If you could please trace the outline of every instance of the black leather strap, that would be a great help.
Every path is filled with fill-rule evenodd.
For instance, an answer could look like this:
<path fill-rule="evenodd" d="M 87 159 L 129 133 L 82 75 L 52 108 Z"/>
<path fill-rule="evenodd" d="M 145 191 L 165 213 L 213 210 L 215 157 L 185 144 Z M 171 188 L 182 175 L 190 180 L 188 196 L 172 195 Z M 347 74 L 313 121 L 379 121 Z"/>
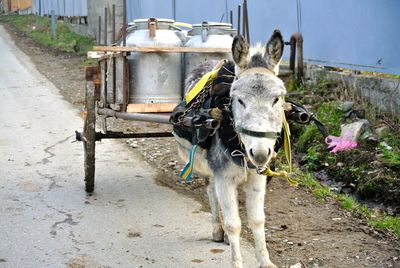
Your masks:
<path fill-rule="evenodd" d="M 250 136 L 254 137 L 263 138 L 275 139 L 279 136 L 280 132 L 262 132 L 249 130 L 242 127 L 238 125 L 236 125 L 235 128 L 236 132 L 244 134 Z"/>

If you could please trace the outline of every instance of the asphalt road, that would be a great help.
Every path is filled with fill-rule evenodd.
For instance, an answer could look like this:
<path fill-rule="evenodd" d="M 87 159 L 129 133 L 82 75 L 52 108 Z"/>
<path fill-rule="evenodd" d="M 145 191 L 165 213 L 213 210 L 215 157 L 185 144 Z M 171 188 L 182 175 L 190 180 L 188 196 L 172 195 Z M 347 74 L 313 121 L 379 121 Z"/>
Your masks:
<path fill-rule="evenodd" d="M 77 111 L 60 96 L 56 87 L 37 71 L 27 56 L 17 49 L 4 29 L 0 26 L 0 240 L 0 267 L 176 267 L 230 267 L 230 250 L 228 246 L 211 242 L 211 231 L 210 214 L 202 211 L 200 204 L 195 201 L 179 195 L 170 189 L 158 186 L 153 181 L 155 170 L 120 142 L 108 141 L 97 144 L 96 192 L 91 196 L 85 195 L 83 179 L 83 155 L 82 144 L 74 142 L 74 130 L 81 129 L 83 123 Z M 245 267 L 256 267 L 252 247 L 242 241 Z"/>

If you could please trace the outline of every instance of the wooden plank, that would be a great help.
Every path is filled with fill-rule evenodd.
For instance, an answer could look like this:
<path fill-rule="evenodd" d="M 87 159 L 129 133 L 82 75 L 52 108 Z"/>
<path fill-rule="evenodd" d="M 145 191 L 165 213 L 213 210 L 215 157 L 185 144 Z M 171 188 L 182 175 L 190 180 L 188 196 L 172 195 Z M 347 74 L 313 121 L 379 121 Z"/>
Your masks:
<path fill-rule="evenodd" d="M 100 52 L 104 54 L 100 57 L 96 58 L 98 61 L 106 60 L 112 58 L 121 57 L 125 57 L 127 53 L 125 52 Z"/>
<path fill-rule="evenodd" d="M 229 53 L 231 52 L 231 48 L 202 48 L 180 47 L 143 47 L 127 46 L 123 47 L 117 46 L 94 46 L 92 50 L 94 51 L 107 52 L 142 52 L 146 53 L 153 52 L 181 52 L 204 53 Z"/>
<path fill-rule="evenodd" d="M 128 77 L 127 68 L 127 59 L 124 57 L 119 57 L 115 58 L 115 78 L 116 83 L 115 90 L 116 98 L 115 103 L 124 106 L 128 103 L 128 95 L 129 91 L 128 89 L 129 85 L 127 81 Z"/>
<path fill-rule="evenodd" d="M 97 59 L 101 57 L 105 54 L 105 52 L 99 51 L 88 51 L 87 54 L 87 58 L 90 59 Z"/>
<path fill-rule="evenodd" d="M 104 56 L 105 52 L 97 51 L 88 51 L 87 54 L 87 58 L 90 59 L 98 59 Z"/>
<path fill-rule="evenodd" d="M 113 58 L 109 59 L 105 61 L 107 65 L 106 81 L 107 93 L 107 103 L 115 103 L 115 79 L 114 75 L 115 65 L 115 59 Z"/>
<path fill-rule="evenodd" d="M 107 88 L 106 75 L 107 69 L 107 65 L 106 61 L 102 61 L 104 62 L 100 62 L 100 75 L 101 79 L 100 80 L 101 84 L 100 89 L 100 100 L 102 104 L 101 107 L 104 107 L 105 103 L 106 105 L 107 98 L 106 94 L 108 93 L 106 92 Z"/>
<path fill-rule="evenodd" d="M 161 113 L 172 112 L 172 110 L 179 104 L 177 103 L 156 103 L 152 104 L 128 104 L 127 108 L 127 112 L 136 113 Z"/>

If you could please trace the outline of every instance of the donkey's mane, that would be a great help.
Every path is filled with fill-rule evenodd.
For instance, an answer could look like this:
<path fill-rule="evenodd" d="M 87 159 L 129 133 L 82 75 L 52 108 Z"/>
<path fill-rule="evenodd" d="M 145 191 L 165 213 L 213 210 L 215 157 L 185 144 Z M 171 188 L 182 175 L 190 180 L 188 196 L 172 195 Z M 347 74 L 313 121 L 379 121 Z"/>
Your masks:
<path fill-rule="evenodd" d="M 249 54 L 249 56 L 247 68 L 262 67 L 268 68 L 266 67 L 268 67 L 266 62 L 264 58 L 265 50 L 265 46 L 260 43 L 257 43 L 256 46 L 252 47 L 250 47 Z"/>

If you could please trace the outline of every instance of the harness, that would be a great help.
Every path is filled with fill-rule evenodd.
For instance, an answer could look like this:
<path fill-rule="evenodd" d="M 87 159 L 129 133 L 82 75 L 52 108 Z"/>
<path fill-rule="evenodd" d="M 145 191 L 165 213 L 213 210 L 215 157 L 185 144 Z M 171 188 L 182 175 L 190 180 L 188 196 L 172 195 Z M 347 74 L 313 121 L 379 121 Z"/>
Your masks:
<path fill-rule="evenodd" d="M 234 64 L 225 60 L 218 63 L 214 69 L 202 76 L 187 94 L 184 101 L 173 110 L 170 121 L 174 124 L 174 131 L 179 136 L 191 142 L 192 146 L 189 153 L 189 161 L 182 171 L 180 175 L 185 181 L 190 181 L 192 173 L 194 156 L 196 150 L 198 146 L 204 149 L 209 148 L 212 136 L 218 131 L 223 146 L 227 148 L 227 153 L 236 165 L 253 169 L 257 169 L 257 173 L 272 177 L 278 176 L 286 178 L 291 185 L 297 185 L 297 182 L 289 178 L 288 172 L 282 171 L 278 172 L 272 171 L 269 167 L 263 170 L 258 170 L 247 158 L 244 147 L 238 137 L 237 133 L 242 133 L 254 137 L 276 139 L 275 152 L 284 144 L 285 153 L 289 166 L 289 174 L 292 170 L 290 136 L 289 126 L 287 122 L 284 110 L 282 108 L 283 118 L 283 129 L 280 133 L 272 132 L 263 132 L 250 130 L 236 124 L 233 120 L 231 110 L 231 99 L 229 94 L 231 85 L 235 78 L 234 69 Z M 246 70 L 238 75 L 239 78 L 246 75 L 258 73 L 259 74 L 274 73 L 265 68 L 259 68 L 257 67 Z"/>

